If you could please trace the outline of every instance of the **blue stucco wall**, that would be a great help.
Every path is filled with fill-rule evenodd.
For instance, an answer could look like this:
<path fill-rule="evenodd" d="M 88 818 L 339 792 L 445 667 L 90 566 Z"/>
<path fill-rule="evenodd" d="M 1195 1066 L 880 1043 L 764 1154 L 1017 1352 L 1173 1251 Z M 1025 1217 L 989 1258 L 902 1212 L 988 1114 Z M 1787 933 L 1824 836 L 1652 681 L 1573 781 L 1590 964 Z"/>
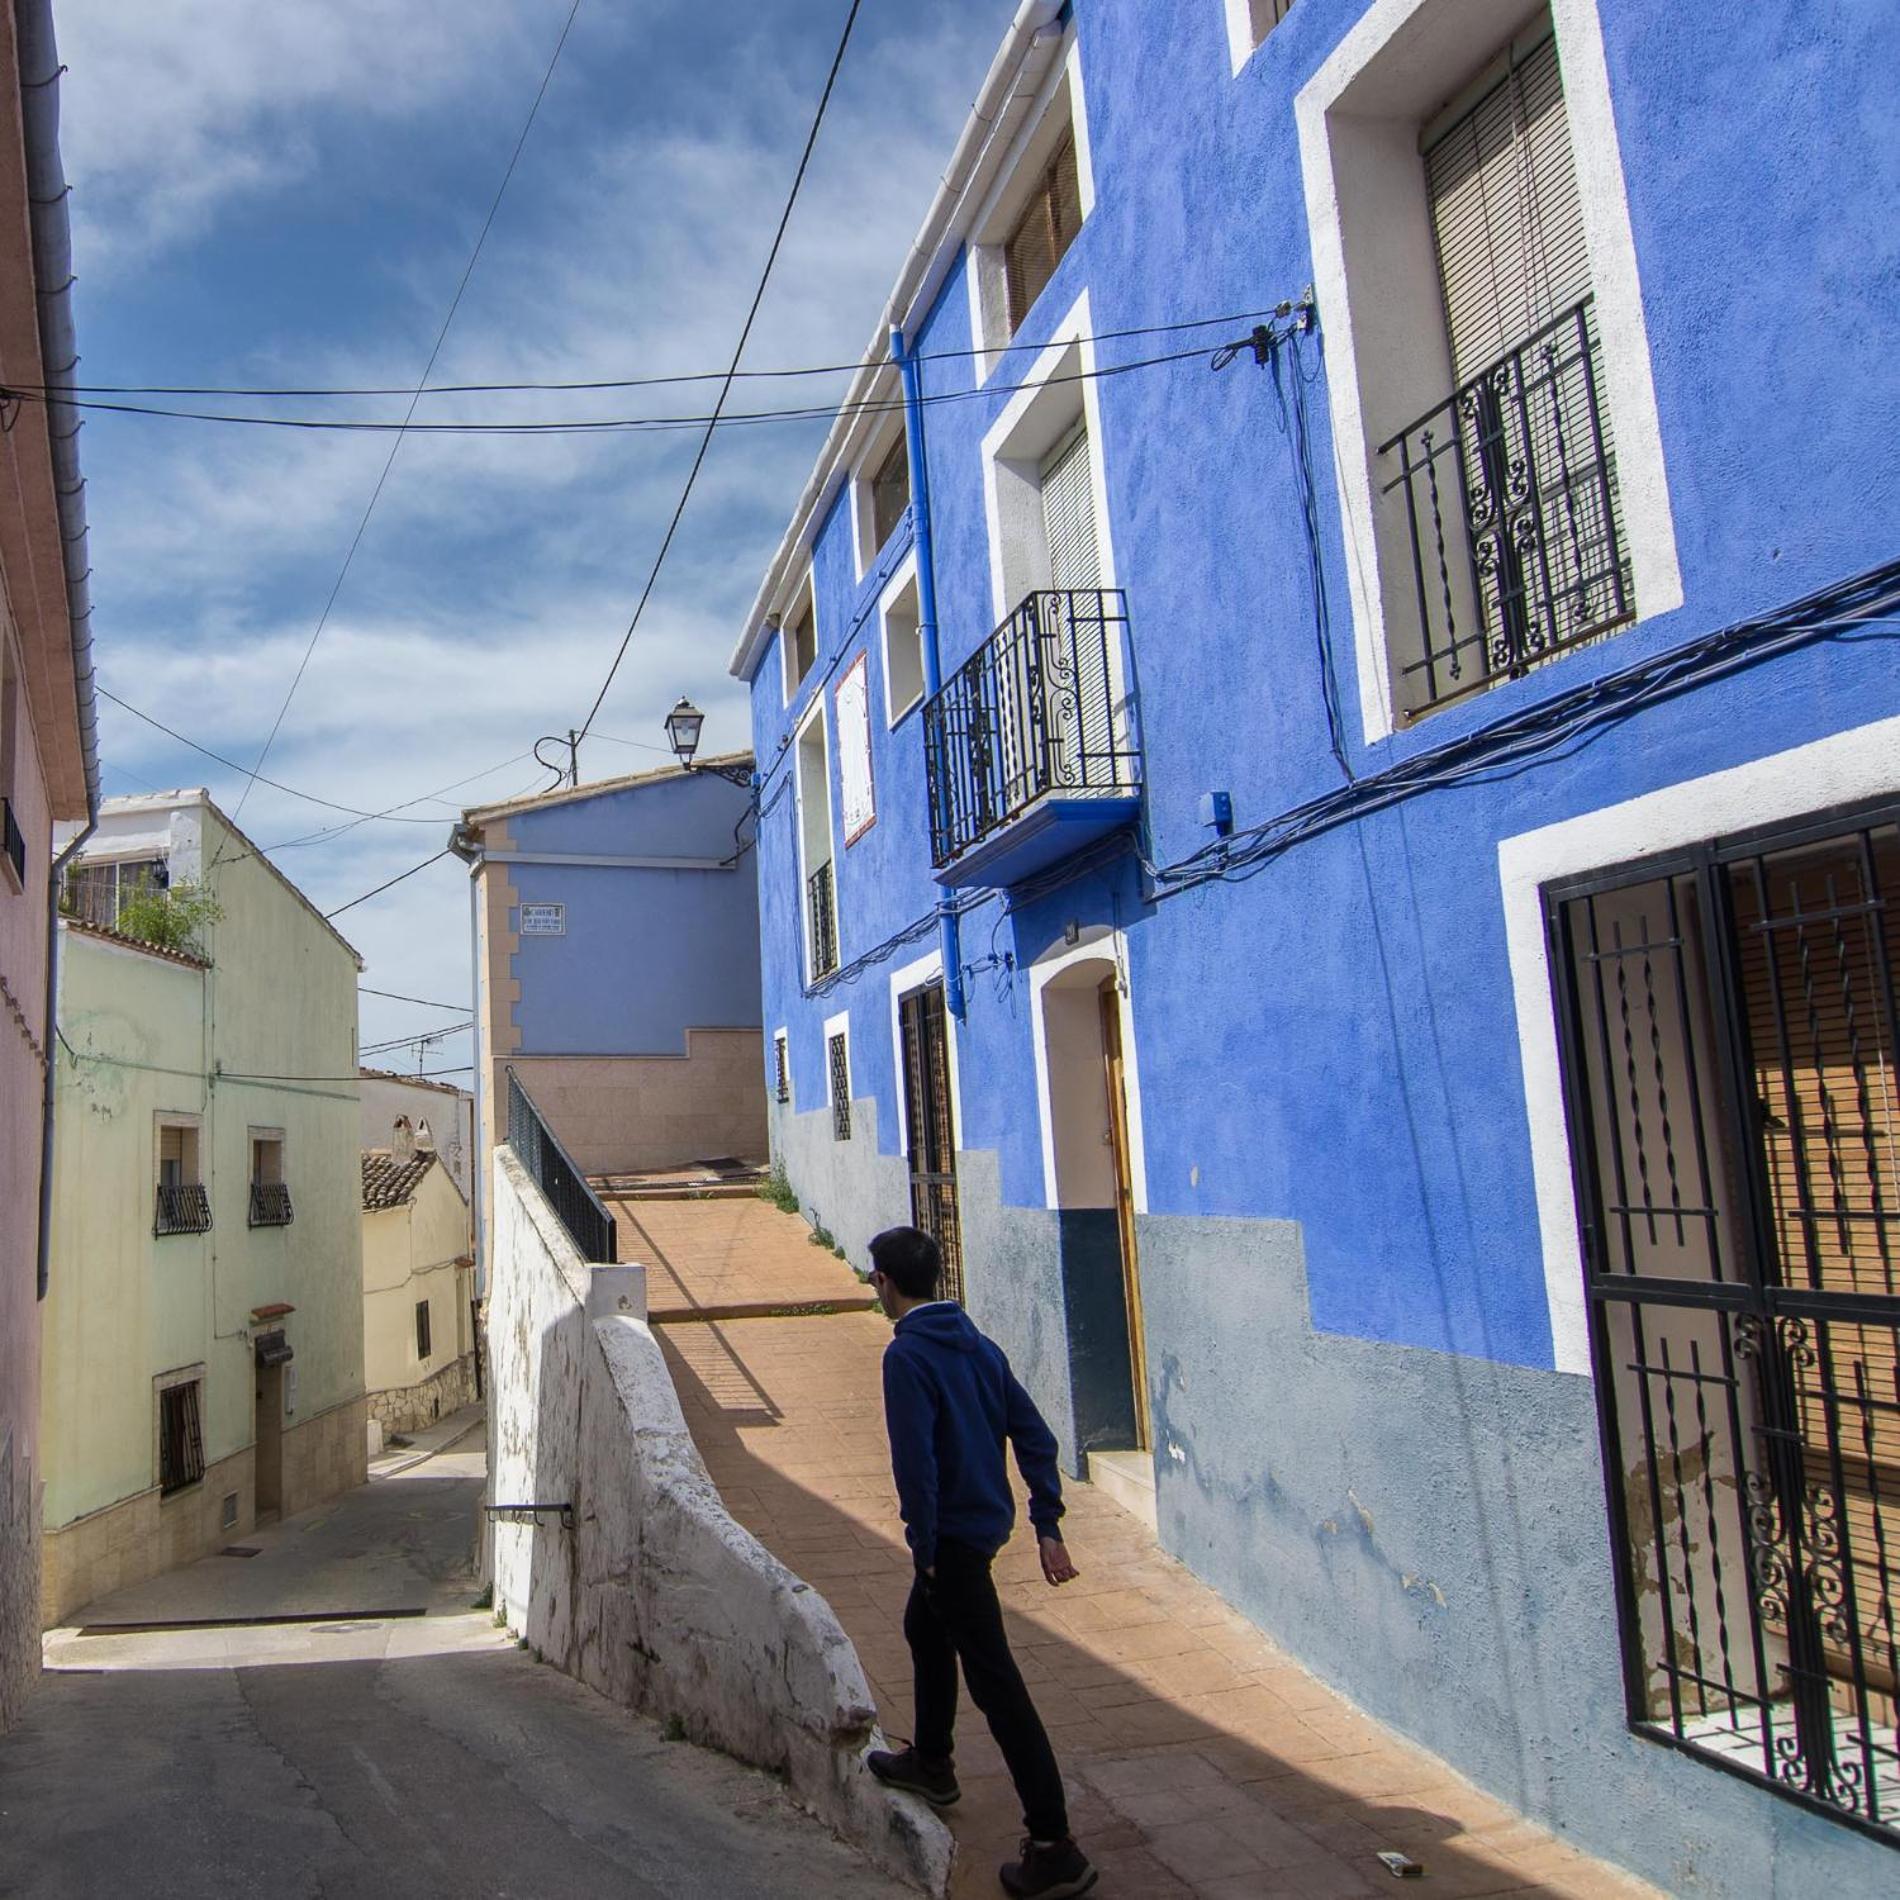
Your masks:
<path fill-rule="evenodd" d="M 758 1028 L 761 1019 L 757 882 L 749 854 L 726 869 L 710 870 L 516 862 L 507 867 L 520 903 L 557 901 L 566 904 L 566 935 L 522 937 L 510 965 L 522 988 L 514 1014 L 522 1055 L 684 1055 L 688 1028 Z M 747 833 L 748 792 L 709 774 L 629 785 L 591 797 L 514 814 L 507 820 L 513 850 L 528 854 L 728 860 Z"/>
<path fill-rule="evenodd" d="M 1430 793 L 1302 844 L 1242 883 L 1209 883 L 1160 903 L 1130 858 L 1014 909 L 992 895 L 961 921 L 970 1000 L 957 1034 L 969 1294 L 1075 1449 L 1056 1224 L 1045 1202 L 1027 968 L 1074 923 L 1125 932 L 1146 1148 L 1143 1272 L 1157 1423 L 1163 1535 L 1180 1556 L 1350 1692 L 1514 1800 L 1682 1892 L 1814 1894 L 1893 1880 L 1892 1851 L 1625 1734 L 1590 1382 L 1555 1372 L 1498 868 L 1499 840 L 1900 713 L 1894 644 L 1878 635 L 1821 642 L 1656 704 L 1505 776 Z M 1325 321 L 1269 371 L 1189 361 L 1096 384 L 1118 582 L 1127 590 L 1145 739 L 1145 854 L 1165 865 L 1203 845 L 1198 795 L 1226 789 L 1244 827 L 1334 789 L 1291 430 L 1294 378 L 1302 379 L 1319 497 L 1318 540 L 1350 770 L 1359 778 L 1900 554 L 1899 121 L 1900 14 L 1882 0 L 1694 10 L 1598 0 L 1648 331 L 1685 604 L 1370 745 L 1361 740 L 1344 537 L 1327 398 Z M 759 853 L 765 1028 L 788 1030 L 798 1125 L 824 1097 L 822 1023 L 849 1011 L 854 1087 L 883 1163 L 830 1173 L 826 1221 L 848 1246 L 905 1211 L 888 976 L 935 946 L 919 715 L 887 732 L 874 600 L 910 543 L 907 526 L 859 584 L 842 503 L 815 530 L 820 665 L 788 708 L 775 648 L 753 676 L 754 742 L 766 777 Z M 1076 0 L 1096 206 L 1027 325 L 1044 336 L 1087 288 L 1095 333 L 1270 306 L 1314 277 L 1292 99 L 1364 10 L 1363 0 L 1301 0 L 1236 80 L 1218 0 Z M 869 646 L 878 824 L 836 855 L 844 980 L 805 992 L 789 742 L 797 716 Z M 925 412 L 945 672 L 989 634 L 993 621 L 979 445 L 1006 400 L 1007 373 L 988 391 Z M 968 293 L 960 265 L 915 331 L 929 394 L 972 390 Z M 1143 337 L 1100 346 L 1103 366 L 1175 345 Z M 1350 1489 L 1374 1516 L 1364 1539 L 1341 1516 Z M 784 1135 L 793 1175 L 809 1140 Z"/>

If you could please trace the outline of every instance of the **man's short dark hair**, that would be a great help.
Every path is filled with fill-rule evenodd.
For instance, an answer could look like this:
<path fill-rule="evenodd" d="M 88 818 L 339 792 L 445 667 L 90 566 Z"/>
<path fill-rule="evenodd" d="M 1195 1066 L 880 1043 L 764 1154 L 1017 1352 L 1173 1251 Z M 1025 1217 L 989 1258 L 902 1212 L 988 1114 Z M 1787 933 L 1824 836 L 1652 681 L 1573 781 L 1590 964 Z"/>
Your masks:
<path fill-rule="evenodd" d="M 936 1296 L 943 1266 L 938 1242 L 926 1232 L 912 1226 L 900 1226 L 880 1232 L 868 1243 L 874 1269 L 884 1274 L 905 1298 L 917 1301 Z"/>

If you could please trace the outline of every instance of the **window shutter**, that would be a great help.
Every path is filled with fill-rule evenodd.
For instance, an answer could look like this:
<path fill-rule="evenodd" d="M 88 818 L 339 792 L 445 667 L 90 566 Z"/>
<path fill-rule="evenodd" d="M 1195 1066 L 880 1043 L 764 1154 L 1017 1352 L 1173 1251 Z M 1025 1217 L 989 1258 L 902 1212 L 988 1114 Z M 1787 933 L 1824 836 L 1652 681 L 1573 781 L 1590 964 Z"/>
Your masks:
<path fill-rule="evenodd" d="M 1471 107 L 1425 145 L 1424 161 L 1455 379 L 1462 386 L 1590 293 L 1589 267 L 1555 38 L 1545 25 L 1543 37 L 1525 51 L 1523 41 L 1514 42 L 1504 74 Z"/>
<path fill-rule="evenodd" d="M 1045 529 L 1050 560 L 1051 584 L 1059 590 L 1092 590 L 1102 585 L 1086 427 L 1077 427 L 1042 464 L 1040 478 Z"/>
<path fill-rule="evenodd" d="M 1017 224 L 1005 242 L 1005 271 L 1009 321 L 1012 334 L 1019 329 L 1080 228 L 1082 220 L 1078 164 L 1072 130 L 1067 132 L 1046 171 L 1041 175 Z"/>

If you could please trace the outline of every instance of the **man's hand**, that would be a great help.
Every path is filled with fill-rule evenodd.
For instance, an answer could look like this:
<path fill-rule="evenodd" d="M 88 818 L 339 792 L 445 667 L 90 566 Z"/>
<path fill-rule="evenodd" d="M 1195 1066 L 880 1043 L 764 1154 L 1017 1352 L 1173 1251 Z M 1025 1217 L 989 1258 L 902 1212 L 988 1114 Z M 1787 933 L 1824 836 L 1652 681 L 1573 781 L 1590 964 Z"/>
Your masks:
<path fill-rule="evenodd" d="M 1075 1579 L 1079 1573 L 1069 1556 L 1064 1543 L 1059 1537 L 1045 1536 L 1039 1539 L 1039 1552 L 1042 1570 L 1046 1580 L 1053 1587 Z"/>

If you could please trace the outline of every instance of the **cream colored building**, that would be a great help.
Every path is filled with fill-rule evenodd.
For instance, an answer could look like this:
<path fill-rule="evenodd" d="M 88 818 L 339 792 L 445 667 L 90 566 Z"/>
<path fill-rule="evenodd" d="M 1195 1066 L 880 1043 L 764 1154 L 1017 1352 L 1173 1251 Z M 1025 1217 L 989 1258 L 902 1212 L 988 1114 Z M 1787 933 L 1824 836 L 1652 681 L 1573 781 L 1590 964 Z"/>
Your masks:
<path fill-rule="evenodd" d="M 363 1481 L 366 1470 L 355 951 L 199 791 L 109 801 L 68 882 L 61 946 L 55 1192 L 42 1380 L 44 1618 L 55 1624 L 92 1599 L 242 1537 L 255 1523 L 298 1512 Z M 223 910 L 187 950 L 159 950 L 115 930 L 126 892 L 191 884 L 209 889 Z"/>
<path fill-rule="evenodd" d="M 364 1151 L 361 1158 L 365 1375 L 372 1436 L 421 1429 L 478 1397 L 475 1350 L 473 1237 L 470 1205 L 442 1157 L 401 1120 L 396 1123 L 390 1148 Z"/>

